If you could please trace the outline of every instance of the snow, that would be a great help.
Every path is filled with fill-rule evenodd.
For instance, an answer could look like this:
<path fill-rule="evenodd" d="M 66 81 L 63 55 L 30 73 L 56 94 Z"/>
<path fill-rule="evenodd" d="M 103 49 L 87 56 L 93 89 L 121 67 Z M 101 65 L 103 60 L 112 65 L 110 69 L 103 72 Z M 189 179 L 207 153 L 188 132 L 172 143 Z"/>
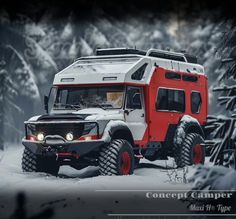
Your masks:
<path fill-rule="evenodd" d="M 23 190 L 32 191 L 44 189 L 55 189 L 55 183 L 66 189 L 70 188 L 71 189 L 81 190 L 86 189 L 125 189 L 133 188 L 134 182 L 136 188 L 144 188 L 148 186 L 148 188 L 154 188 L 158 185 L 161 186 L 170 180 L 165 171 L 173 166 L 173 160 L 166 161 L 160 161 L 150 162 L 146 160 L 142 160 L 140 166 L 144 168 L 136 169 L 134 175 L 130 176 L 98 176 L 98 167 L 88 167 L 81 170 L 77 170 L 67 166 L 61 166 L 58 177 L 51 176 L 44 173 L 24 173 L 21 169 L 21 159 L 23 151 L 23 147 L 19 147 L 17 148 L 10 148 L 3 152 L 0 152 L 0 175 L 1 179 L 0 184 L 0 193 L 11 188 L 11 191 L 16 191 Z M 174 185 L 178 183 L 175 182 L 169 182 Z M 179 170 L 179 174 L 183 170 Z M 122 181 L 122 184 L 119 182 Z"/>
<path fill-rule="evenodd" d="M 44 37 L 45 35 L 46 34 L 42 28 L 34 23 L 30 23 L 32 24 L 26 24 L 25 27 L 25 31 L 27 35 L 32 36 Z"/>
<path fill-rule="evenodd" d="M 236 189 L 236 171 L 233 169 L 228 168 L 221 166 L 213 166 L 211 167 L 199 166 L 194 174 L 189 180 L 189 181 L 193 182 L 193 188 L 203 190 L 207 188 L 211 190 L 223 190 L 232 191 Z"/>
<path fill-rule="evenodd" d="M 80 38 L 80 43 L 79 41 L 81 49 L 81 54 L 82 54 L 86 56 L 87 55 L 92 55 L 93 54 L 93 50 L 90 46 L 87 42 L 85 42 L 87 41 L 82 38 Z"/>
<path fill-rule="evenodd" d="M 28 121 L 37 121 L 38 119 L 39 118 L 43 115 L 38 115 L 36 116 L 31 117 Z"/>
<path fill-rule="evenodd" d="M 71 23 L 67 23 L 64 28 L 62 32 L 61 37 L 63 40 L 69 39 L 73 34 L 73 29 Z"/>
<path fill-rule="evenodd" d="M 80 170 L 76 170 L 67 166 L 62 166 L 60 169 L 58 178 L 44 173 L 24 173 L 21 169 L 21 158 L 23 151 L 23 147 L 18 146 L 16 147 L 7 148 L 4 152 L 0 151 L 0 197 L 3 193 L 3 199 L 0 199 L 0 204 L 5 204 L 9 208 L 13 208 L 11 202 L 16 193 L 20 191 L 25 192 L 32 206 L 33 201 L 35 206 L 42 206 L 42 204 L 55 200 L 60 200 L 65 199 L 69 202 L 76 197 L 90 194 L 96 196 L 100 195 L 95 191 L 102 190 L 147 190 L 164 189 L 168 188 L 169 190 L 182 189 L 190 189 L 192 184 L 183 184 L 183 169 L 171 169 L 174 166 L 172 158 L 167 161 L 160 161 L 150 162 L 146 160 L 142 160 L 138 169 L 135 170 L 133 175 L 129 176 L 100 176 L 97 167 L 90 167 Z M 64 216 L 60 214 L 62 209 L 60 206 L 54 205 L 56 209 L 56 217 L 60 218 Z M 187 178 L 192 175 L 195 169 L 194 167 L 189 167 L 185 174 Z M 13 209 L 7 209 L 10 211 L 3 211 L 8 217 L 12 210 Z M 63 213 L 71 210 L 72 206 L 68 209 L 63 209 Z M 39 195 L 36 201 L 34 198 L 38 193 Z M 35 212 L 35 209 L 31 209 L 31 212 Z"/>
<path fill-rule="evenodd" d="M 185 135 L 185 130 L 184 130 L 186 126 L 186 123 L 190 123 L 191 122 L 199 124 L 200 127 L 200 125 L 197 119 L 194 118 L 188 115 L 184 115 L 181 120 L 180 123 L 180 124 L 177 129 L 176 136 L 175 140 L 178 145 L 182 143 L 182 139 L 184 139 Z"/>
<path fill-rule="evenodd" d="M 118 121 L 114 120 L 111 120 L 111 122 L 110 120 L 106 126 L 105 130 L 104 130 L 102 139 L 106 142 L 110 142 L 111 138 L 110 134 L 110 130 L 111 130 L 116 127 L 127 127 L 127 125 L 124 121 L 116 120 Z"/>

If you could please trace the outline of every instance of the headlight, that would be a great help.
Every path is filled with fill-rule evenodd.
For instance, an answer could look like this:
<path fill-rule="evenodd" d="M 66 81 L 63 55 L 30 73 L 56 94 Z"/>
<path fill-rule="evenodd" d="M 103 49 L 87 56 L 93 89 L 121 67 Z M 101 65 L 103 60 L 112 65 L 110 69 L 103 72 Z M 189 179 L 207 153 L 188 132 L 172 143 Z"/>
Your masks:
<path fill-rule="evenodd" d="M 74 137 L 72 133 L 67 133 L 66 136 L 66 140 L 71 141 L 72 141 Z"/>
<path fill-rule="evenodd" d="M 42 133 L 38 133 L 37 136 L 37 140 L 39 141 L 43 141 L 44 139 L 44 134 Z"/>

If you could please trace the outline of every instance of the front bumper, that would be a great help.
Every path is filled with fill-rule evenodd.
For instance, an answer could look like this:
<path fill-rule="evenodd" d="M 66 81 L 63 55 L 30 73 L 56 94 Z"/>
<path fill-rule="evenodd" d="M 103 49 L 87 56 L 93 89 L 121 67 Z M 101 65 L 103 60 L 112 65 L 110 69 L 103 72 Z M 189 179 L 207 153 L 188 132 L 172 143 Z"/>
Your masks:
<path fill-rule="evenodd" d="M 98 150 L 100 146 L 104 145 L 106 141 L 102 140 L 80 141 L 64 142 L 53 142 L 49 143 L 36 141 L 26 140 L 25 137 L 22 141 L 22 144 L 31 151 L 35 154 L 37 154 L 41 155 L 46 152 L 50 152 L 61 153 L 65 152 L 70 153 L 74 153 L 80 156 L 80 157 L 92 151 Z"/>

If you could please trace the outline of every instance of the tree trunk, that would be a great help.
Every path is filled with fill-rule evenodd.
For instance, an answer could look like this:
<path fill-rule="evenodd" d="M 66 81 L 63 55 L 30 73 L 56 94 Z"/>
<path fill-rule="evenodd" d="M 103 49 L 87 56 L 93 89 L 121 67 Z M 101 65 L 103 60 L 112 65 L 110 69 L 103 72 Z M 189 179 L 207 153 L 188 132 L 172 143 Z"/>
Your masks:
<path fill-rule="evenodd" d="M 0 150 L 4 150 L 4 107 L 5 91 L 5 73 L 4 69 L 5 63 L 6 62 L 2 61 L 0 63 Z"/>
<path fill-rule="evenodd" d="M 3 120 L 3 116 L 0 116 L 0 150 L 4 150 L 4 135 L 3 132 L 4 134 Z M 0 113 L 2 113 L 1 111 Z M 2 112 L 2 109 L 1 110 Z"/>

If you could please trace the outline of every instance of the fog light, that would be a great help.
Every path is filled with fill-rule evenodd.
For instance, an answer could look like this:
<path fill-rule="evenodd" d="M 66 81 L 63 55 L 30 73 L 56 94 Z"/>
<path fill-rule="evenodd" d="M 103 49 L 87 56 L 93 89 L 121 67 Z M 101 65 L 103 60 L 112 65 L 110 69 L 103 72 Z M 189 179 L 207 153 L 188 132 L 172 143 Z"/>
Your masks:
<path fill-rule="evenodd" d="M 39 133 L 37 136 L 37 140 L 39 141 L 43 141 L 44 139 L 44 134 L 43 133 Z"/>
<path fill-rule="evenodd" d="M 71 141 L 72 141 L 74 136 L 73 135 L 72 133 L 67 133 L 66 136 L 66 140 Z"/>

